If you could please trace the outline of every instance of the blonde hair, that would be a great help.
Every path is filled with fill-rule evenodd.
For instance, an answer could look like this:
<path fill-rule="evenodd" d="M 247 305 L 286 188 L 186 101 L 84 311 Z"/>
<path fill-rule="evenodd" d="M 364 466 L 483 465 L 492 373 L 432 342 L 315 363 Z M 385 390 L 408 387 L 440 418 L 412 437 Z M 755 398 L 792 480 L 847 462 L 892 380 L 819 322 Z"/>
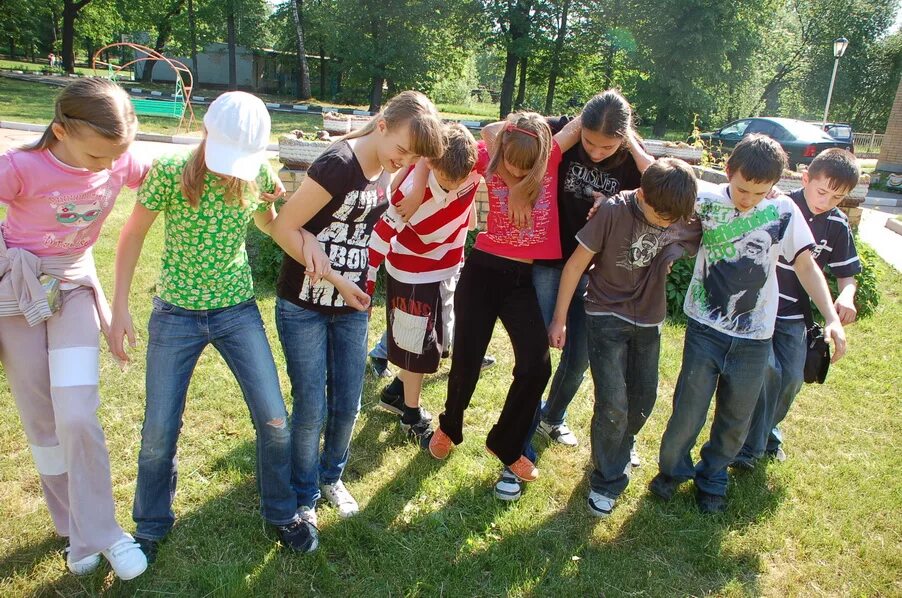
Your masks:
<path fill-rule="evenodd" d="M 379 121 L 384 120 L 389 131 L 406 124 L 409 128 L 412 144 L 410 149 L 415 155 L 428 158 L 439 158 L 444 150 L 442 124 L 434 104 L 423 93 L 407 90 L 392 98 L 380 112 L 373 116 L 366 125 L 339 138 L 345 140 L 363 137 L 375 131 Z"/>
<path fill-rule="evenodd" d="M 458 181 L 469 175 L 477 161 L 477 144 L 472 134 L 460 123 L 444 125 L 444 140 L 445 150 L 441 157 L 431 161 L 431 168 L 440 172 L 451 180 Z"/>
<path fill-rule="evenodd" d="M 186 162 L 181 178 L 180 184 L 181 192 L 192 208 L 198 208 L 202 197 L 207 173 L 211 171 L 206 167 L 205 156 L 206 132 L 204 138 Z M 237 205 L 244 209 L 248 204 L 246 194 L 256 195 L 259 191 L 255 181 L 245 181 L 236 177 L 217 174 L 214 173 L 217 180 L 214 184 L 220 187 L 224 195 L 224 200 L 227 205 Z"/>
<path fill-rule="evenodd" d="M 56 99 L 54 117 L 38 141 L 23 148 L 27 151 L 39 151 L 51 148 L 57 140 L 52 129 L 52 124 L 59 124 L 67 133 L 77 135 L 79 131 L 89 130 L 105 138 L 115 142 L 130 143 L 137 133 L 138 122 L 134 109 L 127 93 L 118 85 L 107 79 L 91 77 L 78 80 L 66 86 Z"/>
<path fill-rule="evenodd" d="M 533 199 L 538 196 L 545 173 L 552 146 L 552 137 L 550 128 L 542 115 L 534 112 L 515 112 L 506 117 L 507 125 L 496 137 L 494 152 L 487 173 L 491 178 L 504 159 L 516 168 L 529 171 L 523 182 L 528 198 Z"/>

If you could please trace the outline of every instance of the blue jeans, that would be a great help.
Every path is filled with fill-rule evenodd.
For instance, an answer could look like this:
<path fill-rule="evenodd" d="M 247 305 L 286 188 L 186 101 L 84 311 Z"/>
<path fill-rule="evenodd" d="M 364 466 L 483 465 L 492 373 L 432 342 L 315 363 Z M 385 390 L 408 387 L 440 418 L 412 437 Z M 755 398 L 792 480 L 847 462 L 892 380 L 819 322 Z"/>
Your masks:
<path fill-rule="evenodd" d="M 256 432 L 256 477 L 263 519 L 275 525 L 286 524 L 294 519 L 297 507 L 295 494 L 290 485 L 290 434 L 287 422 L 287 414 L 271 350 L 256 302 L 251 300 L 229 307 L 211 310 L 186 310 L 154 297 L 153 309 L 148 326 L 149 337 L 146 368 L 146 406 L 138 463 L 138 478 L 132 515 L 137 525 L 136 536 L 156 540 L 163 538 L 175 523 L 172 508 L 177 479 L 176 447 L 181 427 L 188 386 L 197 361 L 206 346 L 212 344 L 221 355 L 239 383 Z"/>
<path fill-rule="evenodd" d="M 368 355 L 370 358 L 388 360 L 388 349 L 387 332 L 383 332 L 378 342 L 370 351 Z"/>
<path fill-rule="evenodd" d="M 589 357 L 595 390 L 595 402 L 591 428 L 591 444 L 594 469 L 590 476 L 591 489 L 615 500 L 627 486 L 631 449 L 634 437 L 642 428 L 650 415 L 656 401 L 660 347 L 660 332 L 657 326 L 648 327 L 635 325 L 614 316 L 604 315 L 587 315 Z"/>
<path fill-rule="evenodd" d="M 737 455 L 745 439 L 751 417 L 763 383 L 771 344 L 771 339 L 760 340 L 732 337 L 691 319 L 687 325 L 684 344 L 683 361 L 673 399 L 673 410 L 661 442 L 659 463 L 660 473 L 682 481 L 694 478 L 697 489 L 709 494 L 725 496 L 728 482 L 727 467 Z M 694 467 L 690 453 L 705 422 L 712 397 L 716 392 L 716 404 L 710 438 L 700 451 L 701 461 Z"/>
<path fill-rule="evenodd" d="M 348 460 L 350 442 L 360 406 L 367 352 L 366 348 L 368 317 L 366 312 L 330 315 L 301 307 L 280 298 L 276 302 L 276 324 L 286 360 L 293 401 L 291 428 L 292 450 L 291 483 L 297 494 L 297 506 L 314 507 L 320 496 L 320 484 L 333 484 L 339 481 Z M 325 427 L 325 435 L 321 453 L 319 440 Z"/>
<path fill-rule="evenodd" d="M 559 425 L 564 422 L 567 408 L 581 385 L 589 365 L 584 298 L 588 282 L 588 275 L 582 275 L 571 300 L 567 316 L 567 337 L 558 366 L 553 377 L 547 398 L 542 407 L 542 420 L 549 424 Z M 533 281 L 546 329 L 550 324 L 555 308 L 562 270 L 557 268 L 539 265 L 533 265 Z"/>
<path fill-rule="evenodd" d="M 804 367 L 806 356 L 806 327 L 803 320 L 789 320 L 777 319 L 772 344 L 772 350 L 769 361 L 764 385 L 758 399 L 746 440 L 737 458 L 749 462 L 762 457 L 766 451 L 776 451 L 782 443 L 782 437 L 777 425 L 782 422 L 804 382 Z"/>

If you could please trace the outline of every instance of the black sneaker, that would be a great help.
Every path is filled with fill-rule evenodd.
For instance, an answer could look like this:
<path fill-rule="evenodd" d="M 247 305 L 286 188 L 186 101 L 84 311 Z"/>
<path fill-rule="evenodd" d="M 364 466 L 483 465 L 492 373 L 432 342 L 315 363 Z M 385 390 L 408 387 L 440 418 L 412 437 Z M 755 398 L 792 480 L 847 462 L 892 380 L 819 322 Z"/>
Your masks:
<path fill-rule="evenodd" d="M 490 368 L 496 364 L 496 359 L 494 356 L 486 354 L 483 358 L 481 364 L 481 369 L 486 369 Z"/>
<path fill-rule="evenodd" d="M 315 551 L 318 547 L 318 531 L 315 526 L 297 516 L 294 521 L 282 526 L 278 526 L 277 528 L 281 541 L 288 547 L 296 552 L 307 553 Z"/>
<path fill-rule="evenodd" d="M 431 428 L 432 416 L 426 410 L 421 410 L 421 419 L 413 424 L 406 424 L 402 421 L 399 423 L 402 430 L 407 436 L 409 440 L 419 443 L 426 436 L 431 435 Z"/>
<path fill-rule="evenodd" d="M 159 541 L 140 537 L 136 537 L 135 540 L 144 554 L 148 564 L 154 563 L 157 555 L 159 545 Z"/>
<path fill-rule="evenodd" d="M 750 472 L 754 470 L 756 466 L 756 459 L 749 457 L 736 457 L 730 464 L 731 469 L 737 472 Z"/>
<path fill-rule="evenodd" d="M 403 415 L 404 404 L 403 389 L 403 385 L 397 377 L 392 383 L 385 387 L 381 392 L 380 396 L 379 407 L 394 414 L 399 416 Z"/>
<path fill-rule="evenodd" d="M 669 476 L 659 472 L 651 481 L 649 484 L 649 491 L 656 496 L 665 501 L 670 501 L 680 483 L 677 480 Z"/>
<path fill-rule="evenodd" d="M 720 514 L 725 512 L 727 504 L 726 497 L 718 495 L 713 495 L 697 489 L 696 496 L 696 502 L 701 513 L 708 515 Z"/>
<path fill-rule="evenodd" d="M 389 368 L 389 365 L 387 359 L 370 357 L 370 366 L 375 376 L 382 378 L 387 378 L 392 376 L 393 374 Z"/>

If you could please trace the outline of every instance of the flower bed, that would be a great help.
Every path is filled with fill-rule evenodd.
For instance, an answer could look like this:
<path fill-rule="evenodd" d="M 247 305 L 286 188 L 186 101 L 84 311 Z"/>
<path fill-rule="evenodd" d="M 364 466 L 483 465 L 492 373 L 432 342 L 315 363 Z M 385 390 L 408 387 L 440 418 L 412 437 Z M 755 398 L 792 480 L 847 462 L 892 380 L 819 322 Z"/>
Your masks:
<path fill-rule="evenodd" d="M 323 120 L 323 128 L 331 134 L 338 134 L 343 135 L 362 127 L 372 118 L 368 116 L 359 116 L 336 113 L 337 112 L 326 112 L 322 114 Z"/>
<path fill-rule="evenodd" d="M 293 132 L 281 135 L 279 139 L 279 161 L 289 168 L 294 169 L 306 170 L 319 155 L 329 146 L 331 142 L 307 138 L 298 130 Z"/>
<path fill-rule="evenodd" d="M 691 163 L 699 163 L 702 157 L 702 149 L 694 147 L 686 143 L 655 140 L 643 140 L 642 143 L 648 153 L 655 157 L 670 157 L 679 158 Z"/>

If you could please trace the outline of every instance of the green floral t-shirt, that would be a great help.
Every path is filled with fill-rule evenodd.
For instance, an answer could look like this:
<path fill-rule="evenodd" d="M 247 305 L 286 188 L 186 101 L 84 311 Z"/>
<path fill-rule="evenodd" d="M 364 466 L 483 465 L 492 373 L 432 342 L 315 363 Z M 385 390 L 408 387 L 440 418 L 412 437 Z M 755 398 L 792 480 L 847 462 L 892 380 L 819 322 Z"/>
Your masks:
<path fill-rule="evenodd" d="M 159 157 L 154 163 L 138 193 L 138 201 L 149 210 L 165 213 L 165 239 L 158 293 L 163 300 L 185 309 L 205 310 L 229 307 L 254 297 L 253 282 L 245 246 L 247 228 L 255 211 L 266 211 L 271 205 L 250 192 L 245 193 L 246 207 L 242 208 L 237 202 L 225 203 L 224 194 L 215 175 L 207 173 L 199 208 L 192 208 L 180 190 L 181 174 L 191 153 Z M 256 181 L 259 191 L 272 192 L 275 188 L 276 175 L 268 163 L 263 163 Z"/>

